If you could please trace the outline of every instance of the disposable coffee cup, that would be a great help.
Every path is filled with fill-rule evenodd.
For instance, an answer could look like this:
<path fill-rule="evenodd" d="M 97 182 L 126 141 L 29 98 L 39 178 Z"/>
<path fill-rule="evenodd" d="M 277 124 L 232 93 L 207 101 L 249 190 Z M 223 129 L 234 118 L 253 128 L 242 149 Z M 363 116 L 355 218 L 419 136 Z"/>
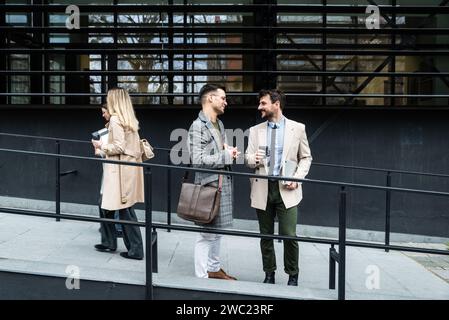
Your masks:
<path fill-rule="evenodd" d="M 259 153 L 261 152 L 263 153 L 263 157 L 261 158 L 266 158 L 267 156 L 267 146 L 259 146 L 258 149 Z"/>

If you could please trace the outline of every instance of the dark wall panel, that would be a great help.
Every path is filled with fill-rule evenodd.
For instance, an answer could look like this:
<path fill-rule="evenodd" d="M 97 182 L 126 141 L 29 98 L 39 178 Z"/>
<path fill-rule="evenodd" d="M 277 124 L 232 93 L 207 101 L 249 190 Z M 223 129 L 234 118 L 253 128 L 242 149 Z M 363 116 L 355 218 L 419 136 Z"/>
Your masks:
<path fill-rule="evenodd" d="M 446 138 L 449 134 L 446 122 L 449 111 L 349 110 L 336 111 L 286 110 L 287 117 L 305 123 L 310 140 L 314 161 L 319 162 L 442 173 L 448 173 L 449 161 L 449 143 Z M 0 120 L 0 131 L 7 132 L 86 140 L 90 140 L 90 133 L 102 127 L 103 123 L 99 110 L 2 110 Z M 54 200 L 55 163 L 52 159 L 0 153 L 0 195 Z M 449 199 L 394 192 L 392 196 L 392 231 L 449 237 Z M 187 129 L 199 110 L 148 110 L 138 109 L 137 114 L 141 123 L 141 136 L 147 138 L 154 146 L 165 147 L 173 146 L 177 142 L 170 142 L 170 133 L 177 128 Z M 62 177 L 62 201 L 92 204 L 97 203 L 101 174 L 101 164 L 83 161 L 63 160 L 61 166 L 62 171 L 77 169 L 79 174 Z M 304 184 L 304 199 L 300 207 L 299 223 L 310 225 L 336 226 L 338 222 L 338 188 L 313 184 Z M 348 189 L 348 227 L 383 231 L 385 216 L 385 193 L 381 191 L 359 190 Z M 329 168 L 313 166 L 308 178 L 380 185 L 387 183 L 385 173 Z M 393 174 L 392 181 L 394 186 L 443 191 L 449 191 L 449 179 Z M 246 130 L 250 126 L 261 121 L 256 110 L 232 110 L 231 106 L 221 118 L 227 128 Z M 255 211 L 249 207 L 249 181 L 245 178 L 236 178 L 235 183 L 236 218 L 255 219 Z M 28 150 L 54 152 L 54 143 L 20 138 L 0 137 L 0 146 Z M 156 210 L 166 210 L 167 183 L 165 170 L 158 168 L 153 170 L 154 204 Z M 61 149 L 62 153 L 87 156 L 92 154 L 92 148 L 90 144 L 62 143 Z M 172 207 L 175 211 L 182 172 L 172 171 Z M 154 163 L 166 163 L 168 155 L 164 152 L 158 152 Z M 236 165 L 233 170 L 249 172 L 244 166 Z"/>

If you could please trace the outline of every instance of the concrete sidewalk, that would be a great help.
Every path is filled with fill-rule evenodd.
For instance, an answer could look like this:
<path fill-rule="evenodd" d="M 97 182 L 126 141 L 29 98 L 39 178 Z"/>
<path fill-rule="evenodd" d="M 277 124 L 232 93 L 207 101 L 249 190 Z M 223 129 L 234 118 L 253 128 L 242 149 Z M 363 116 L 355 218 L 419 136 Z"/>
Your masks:
<path fill-rule="evenodd" d="M 337 290 L 328 290 L 328 245 L 300 243 L 300 270 L 299 287 L 286 287 L 287 276 L 283 271 L 282 252 L 282 243 L 275 242 L 278 267 L 276 274 L 276 285 L 261 284 L 264 277 L 258 239 L 225 236 L 222 245 L 222 255 L 223 267 L 228 273 L 237 277 L 239 281 L 227 281 L 212 279 L 198 279 L 194 277 L 193 262 L 193 251 L 196 234 L 176 231 L 169 232 L 158 230 L 159 273 L 153 275 L 155 286 L 244 294 L 277 298 L 306 299 L 337 299 Z M 0 270 L 66 276 L 67 265 L 79 266 L 81 279 L 87 279 L 135 284 L 145 284 L 145 262 L 121 258 L 119 252 L 126 250 L 120 238 L 118 251 L 112 254 L 95 251 L 92 246 L 99 242 L 98 224 L 85 222 L 67 221 L 56 222 L 52 219 L 0 213 Z M 346 299 L 449 299 L 449 284 L 443 278 L 416 261 L 416 255 L 391 251 L 387 253 L 382 250 L 347 247 Z"/>

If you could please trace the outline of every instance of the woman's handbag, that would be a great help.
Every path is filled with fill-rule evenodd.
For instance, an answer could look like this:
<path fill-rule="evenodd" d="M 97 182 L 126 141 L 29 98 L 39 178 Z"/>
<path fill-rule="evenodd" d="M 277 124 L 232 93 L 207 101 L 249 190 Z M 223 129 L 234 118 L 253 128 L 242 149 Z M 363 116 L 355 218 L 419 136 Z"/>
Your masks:
<path fill-rule="evenodd" d="M 196 184 L 187 182 L 188 176 L 188 171 L 184 176 L 179 199 L 177 213 L 180 218 L 200 224 L 206 224 L 212 222 L 219 212 L 220 202 L 222 187 L 222 176 L 219 175 L 218 187 L 207 185 Z"/>
<path fill-rule="evenodd" d="M 153 148 L 146 139 L 141 139 L 140 142 L 140 147 L 142 154 L 142 161 L 144 161 L 152 159 L 154 156 Z"/>

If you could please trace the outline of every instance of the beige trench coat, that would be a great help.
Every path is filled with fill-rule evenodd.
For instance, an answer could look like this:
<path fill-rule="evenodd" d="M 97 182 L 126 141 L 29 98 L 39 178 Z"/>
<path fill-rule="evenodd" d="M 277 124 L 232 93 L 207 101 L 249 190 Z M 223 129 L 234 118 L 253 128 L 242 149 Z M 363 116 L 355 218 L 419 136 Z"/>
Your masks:
<path fill-rule="evenodd" d="M 106 163 L 104 167 L 103 194 L 102 199 L 101 208 L 107 210 L 118 210 L 130 207 L 139 202 L 144 202 L 144 188 L 143 167 L 120 165 Z M 140 144 L 140 138 L 138 132 L 133 132 L 130 130 L 125 130 L 121 124 L 117 116 L 111 116 L 109 124 L 109 130 L 108 143 L 102 145 L 101 150 L 106 154 L 106 159 L 133 162 L 142 162 Z"/>
<path fill-rule="evenodd" d="M 285 161 L 290 160 L 295 162 L 297 166 L 294 178 L 304 179 L 308 173 L 312 162 L 312 157 L 307 138 L 304 124 L 292 120 L 286 119 L 286 123 L 284 135 L 284 142 L 281 166 L 281 175 L 283 175 Z M 267 175 L 267 170 L 263 164 L 256 165 L 255 159 L 255 155 L 260 145 L 266 146 L 267 126 L 267 121 L 250 128 L 248 147 L 245 154 L 245 159 L 248 166 L 255 169 L 255 174 L 262 175 Z M 268 179 L 250 178 L 251 186 L 251 207 L 262 210 L 266 210 L 268 194 Z M 302 189 L 301 182 L 295 190 L 289 190 L 279 182 L 279 186 L 280 194 L 286 208 L 290 208 L 299 204 L 302 199 Z"/>

